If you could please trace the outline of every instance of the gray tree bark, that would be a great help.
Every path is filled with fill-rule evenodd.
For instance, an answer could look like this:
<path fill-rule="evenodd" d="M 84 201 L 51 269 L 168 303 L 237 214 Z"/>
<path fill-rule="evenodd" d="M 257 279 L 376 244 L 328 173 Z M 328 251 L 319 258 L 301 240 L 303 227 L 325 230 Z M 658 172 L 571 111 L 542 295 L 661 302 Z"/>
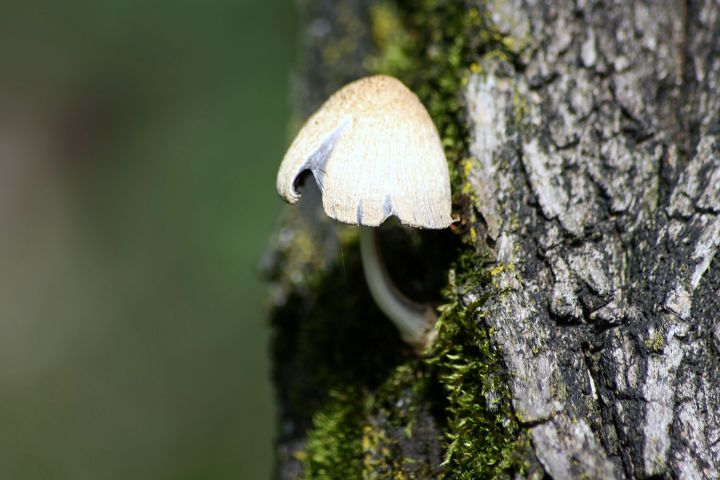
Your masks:
<path fill-rule="evenodd" d="M 495 0 L 488 3 L 455 2 L 467 10 L 478 9 L 504 44 L 509 56 L 478 55 L 457 92 L 466 150 L 462 160 L 452 158 L 466 188 L 455 199 L 462 226 L 455 229 L 472 249 L 492 256 L 494 293 L 467 314 L 488 332 L 501 361 L 513 413 L 530 442 L 526 468 L 504 469 L 506 477 L 597 478 L 720 478 L 720 181 L 720 5 L 715 1 L 640 1 L 636 2 Z M 281 412 L 278 477 L 333 477 L 331 471 L 308 470 L 308 440 L 322 423 L 316 415 L 340 380 L 326 382 L 327 392 L 301 386 L 318 359 L 299 352 L 304 323 L 317 314 L 330 271 L 344 271 L 345 290 L 363 288 L 359 268 L 341 262 L 351 256 L 336 239 L 337 227 L 323 220 L 309 200 L 302 214 L 286 213 L 268 265 L 273 284 L 273 318 L 276 326 L 275 373 Z M 382 2 L 321 0 L 305 3 L 303 66 L 295 89 L 303 119 L 339 86 L 366 73 L 367 57 L 374 50 L 372 9 Z M 421 425 L 409 439 L 385 442 L 397 446 L 385 457 L 411 457 L 416 466 L 374 467 L 371 447 L 362 443 L 362 477 L 381 478 L 402 472 L 407 478 L 453 477 L 452 462 L 448 462 L 447 415 L 441 412 L 445 393 L 424 391 L 415 397 Z M 354 425 L 372 427 L 403 406 L 363 409 Z M 463 280 L 455 288 L 460 305 L 475 305 L 487 291 Z M 354 369 L 373 396 L 390 371 L 373 365 L 372 372 Z M 381 329 L 373 348 L 403 350 L 390 330 L 368 319 L 367 327 Z M 298 260 L 298 237 L 314 247 Z M 330 316 L 342 323 L 343 299 Z M 416 10 L 444 8 L 417 1 Z M 392 358 L 395 366 L 410 357 L 406 352 Z M 334 365 L 356 361 L 336 354 Z M 403 437 L 388 427 L 383 430 L 388 438 Z M 371 302 L 366 294 L 349 309 Z M 393 393 L 393 401 L 403 402 L 403 395 Z"/>

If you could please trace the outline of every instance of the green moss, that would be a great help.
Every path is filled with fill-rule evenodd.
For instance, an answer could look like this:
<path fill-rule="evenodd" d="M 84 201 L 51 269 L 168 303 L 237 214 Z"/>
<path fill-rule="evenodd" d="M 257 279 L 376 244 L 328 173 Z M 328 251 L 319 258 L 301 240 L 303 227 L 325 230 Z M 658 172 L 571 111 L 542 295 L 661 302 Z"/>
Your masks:
<path fill-rule="evenodd" d="M 498 294 L 492 280 L 499 270 L 489 259 L 480 259 L 470 250 L 461 255 L 451 275 L 451 284 L 446 292 L 447 304 L 443 306 L 437 326 L 439 338 L 424 358 L 411 358 L 385 371 L 384 380 L 375 387 L 361 377 L 344 379 L 344 386 L 330 390 L 329 397 L 313 416 L 307 447 L 295 455 L 303 462 L 305 478 L 389 478 L 506 478 L 527 473 L 532 455 L 529 438 L 514 414 L 502 360 L 493 343 L 491 330 L 478 321 L 478 314 L 487 300 Z M 417 434 L 417 425 L 428 412 L 418 412 L 429 400 L 441 407 L 444 422 L 442 471 L 438 474 L 427 452 L 414 458 L 402 455 L 403 442 L 412 441 Z M 471 305 L 462 305 L 462 293 L 469 289 L 479 295 Z M 433 397 L 432 391 L 439 388 L 443 395 Z"/>
<path fill-rule="evenodd" d="M 360 428 L 363 417 L 361 408 L 357 401 L 357 392 L 352 389 L 348 389 L 331 391 L 326 405 L 314 415 L 308 437 L 306 449 L 295 454 L 296 458 L 302 461 L 304 465 L 303 473 L 305 478 L 320 479 L 350 479 L 361 478 L 361 460 L 363 455 L 360 440 L 357 434 Z"/>
<path fill-rule="evenodd" d="M 374 479 L 395 478 L 432 478 L 437 466 L 428 461 L 428 454 L 415 457 L 403 456 L 403 444 L 411 441 L 416 432 L 416 410 L 427 396 L 426 388 L 432 383 L 425 368 L 418 359 L 412 359 L 391 371 L 385 382 L 373 391 L 351 387 L 331 391 L 326 402 L 313 416 L 306 447 L 295 453 L 295 458 L 303 463 L 303 478 L 337 479 L 354 478 Z"/>
<path fill-rule="evenodd" d="M 427 412 L 419 413 L 427 399 L 427 389 L 433 382 L 426 365 L 417 358 L 397 367 L 391 374 L 386 382 L 366 399 L 366 422 L 363 428 L 362 442 L 364 455 L 363 468 L 363 477 L 367 479 L 402 478 L 433 478 L 439 462 L 439 451 L 434 463 L 432 453 L 415 444 L 423 419 L 427 417 Z M 412 443 L 412 453 L 405 448 Z M 436 438 L 431 438 L 429 443 L 435 444 Z"/>
<path fill-rule="evenodd" d="M 303 478 L 353 478 L 361 473 L 364 478 L 432 478 L 430 456 L 421 450 L 405 454 L 404 446 L 418 438 L 415 406 L 426 401 L 426 386 L 432 384 L 425 367 L 409 347 L 401 341 L 395 328 L 379 311 L 371 298 L 364 280 L 358 252 L 356 228 L 340 227 L 340 261 L 329 271 L 321 270 L 313 276 L 304 273 L 316 267 L 318 255 L 309 253 L 312 247 L 293 249 L 295 242 L 306 245 L 305 238 L 293 238 L 277 254 L 295 268 L 296 274 L 304 276 L 311 285 L 290 284 L 290 296 L 273 310 L 273 318 L 276 334 L 273 342 L 276 382 L 281 385 L 283 419 L 300 428 L 300 439 L 307 434 L 307 443 L 294 442 L 298 449 L 290 454 L 302 464 Z M 282 274 L 274 279 L 282 284 L 295 275 L 291 271 L 281 270 Z M 432 445 L 437 443 L 437 437 L 432 435 Z"/>
<path fill-rule="evenodd" d="M 530 111 L 530 107 L 526 97 L 518 91 L 517 86 L 513 93 L 513 111 L 514 121 L 518 124 L 523 124 L 528 117 Z"/>
<path fill-rule="evenodd" d="M 437 325 L 438 338 L 428 361 L 437 368 L 437 378 L 447 394 L 447 443 L 443 465 L 453 478 L 465 479 L 486 478 L 509 478 L 515 475 L 523 476 L 529 470 L 532 453 L 529 436 L 521 426 L 512 408 L 512 402 L 502 359 L 493 342 L 492 333 L 478 318 L 486 301 L 499 294 L 492 277 L 498 273 L 498 267 L 470 252 L 466 252 L 457 263 L 461 273 L 451 276 L 451 284 L 447 293 L 449 301 L 442 309 L 442 313 Z M 461 303 L 461 292 L 470 288 L 478 298 L 468 306 Z"/>
<path fill-rule="evenodd" d="M 367 58 L 364 64 L 368 70 L 379 73 L 406 72 L 412 68 L 413 62 L 408 54 L 411 49 L 412 38 L 406 30 L 396 5 L 391 2 L 382 2 L 371 5 L 369 10 L 370 15 L 372 39 L 377 49 L 377 53 Z"/>

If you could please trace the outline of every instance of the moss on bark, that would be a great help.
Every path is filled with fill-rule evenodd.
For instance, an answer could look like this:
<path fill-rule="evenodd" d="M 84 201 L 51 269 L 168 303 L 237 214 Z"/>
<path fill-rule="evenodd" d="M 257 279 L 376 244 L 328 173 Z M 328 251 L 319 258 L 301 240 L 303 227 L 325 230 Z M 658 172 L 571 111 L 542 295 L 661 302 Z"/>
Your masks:
<path fill-rule="evenodd" d="M 512 55 L 508 41 L 494 29 L 483 4 L 450 0 L 384 0 L 371 3 L 367 20 L 375 50 L 363 62 L 370 72 L 394 75 L 404 81 L 425 103 L 439 130 L 451 170 L 455 208 L 460 220 L 451 234 L 437 235 L 415 233 L 386 245 L 386 253 L 398 260 L 394 268 L 401 279 L 426 278 L 441 271 L 445 278 L 436 343 L 420 359 L 400 341 L 392 326 L 374 306 L 363 282 L 353 228 L 341 226 L 341 261 L 325 271 L 306 262 L 293 261 L 297 249 L 308 258 L 318 257 L 290 241 L 276 251 L 286 266 L 275 274 L 275 282 L 287 285 L 294 265 L 313 279 L 308 288 L 289 288 L 282 303 L 274 308 L 276 373 L 284 417 L 293 426 L 290 436 L 298 439 L 289 455 L 300 464 L 300 478 L 509 478 L 516 474 L 526 475 L 537 469 L 527 436 L 513 412 L 504 365 L 493 344 L 492 333 L 481 320 L 484 300 L 500 293 L 491 279 L 497 271 L 488 249 L 481 246 L 483 226 L 469 195 L 469 137 L 461 93 L 470 73 L 477 73 L 484 58 L 509 59 Z M 427 290 L 434 278 L 409 293 L 433 299 L 439 293 Z M 409 275 L 428 251 L 440 252 L 421 271 Z M 468 291 L 475 300 L 467 304 Z"/>

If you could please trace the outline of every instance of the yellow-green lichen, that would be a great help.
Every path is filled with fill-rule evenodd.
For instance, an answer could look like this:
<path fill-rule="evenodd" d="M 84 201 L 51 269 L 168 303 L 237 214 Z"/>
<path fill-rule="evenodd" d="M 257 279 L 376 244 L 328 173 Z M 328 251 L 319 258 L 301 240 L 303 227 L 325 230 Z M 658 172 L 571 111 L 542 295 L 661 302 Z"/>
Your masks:
<path fill-rule="evenodd" d="M 664 347 L 665 342 L 662 333 L 656 332 L 649 338 L 645 338 L 644 343 L 646 348 L 654 353 L 661 353 Z"/>
<path fill-rule="evenodd" d="M 516 85 L 513 92 L 513 96 L 512 100 L 513 106 L 513 112 L 514 120 L 516 124 L 523 124 L 528 117 L 530 113 L 530 106 L 527 99 L 519 90 Z"/>

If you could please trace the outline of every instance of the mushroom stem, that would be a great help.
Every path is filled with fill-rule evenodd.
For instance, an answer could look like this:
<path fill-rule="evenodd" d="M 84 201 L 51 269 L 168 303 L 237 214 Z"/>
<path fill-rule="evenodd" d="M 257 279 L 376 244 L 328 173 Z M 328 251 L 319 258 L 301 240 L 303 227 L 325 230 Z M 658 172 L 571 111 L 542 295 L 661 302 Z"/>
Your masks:
<path fill-rule="evenodd" d="M 434 325 L 437 320 L 437 316 L 431 307 L 414 302 L 403 295 L 393 283 L 385 267 L 377 247 L 376 229 L 360 226 L 360 241 L 362 264 L 369 289 L 375 301 L 382 311 L 397 327 L 403 340 L 420 351 L 431 344 L 435 337 Z"/>

